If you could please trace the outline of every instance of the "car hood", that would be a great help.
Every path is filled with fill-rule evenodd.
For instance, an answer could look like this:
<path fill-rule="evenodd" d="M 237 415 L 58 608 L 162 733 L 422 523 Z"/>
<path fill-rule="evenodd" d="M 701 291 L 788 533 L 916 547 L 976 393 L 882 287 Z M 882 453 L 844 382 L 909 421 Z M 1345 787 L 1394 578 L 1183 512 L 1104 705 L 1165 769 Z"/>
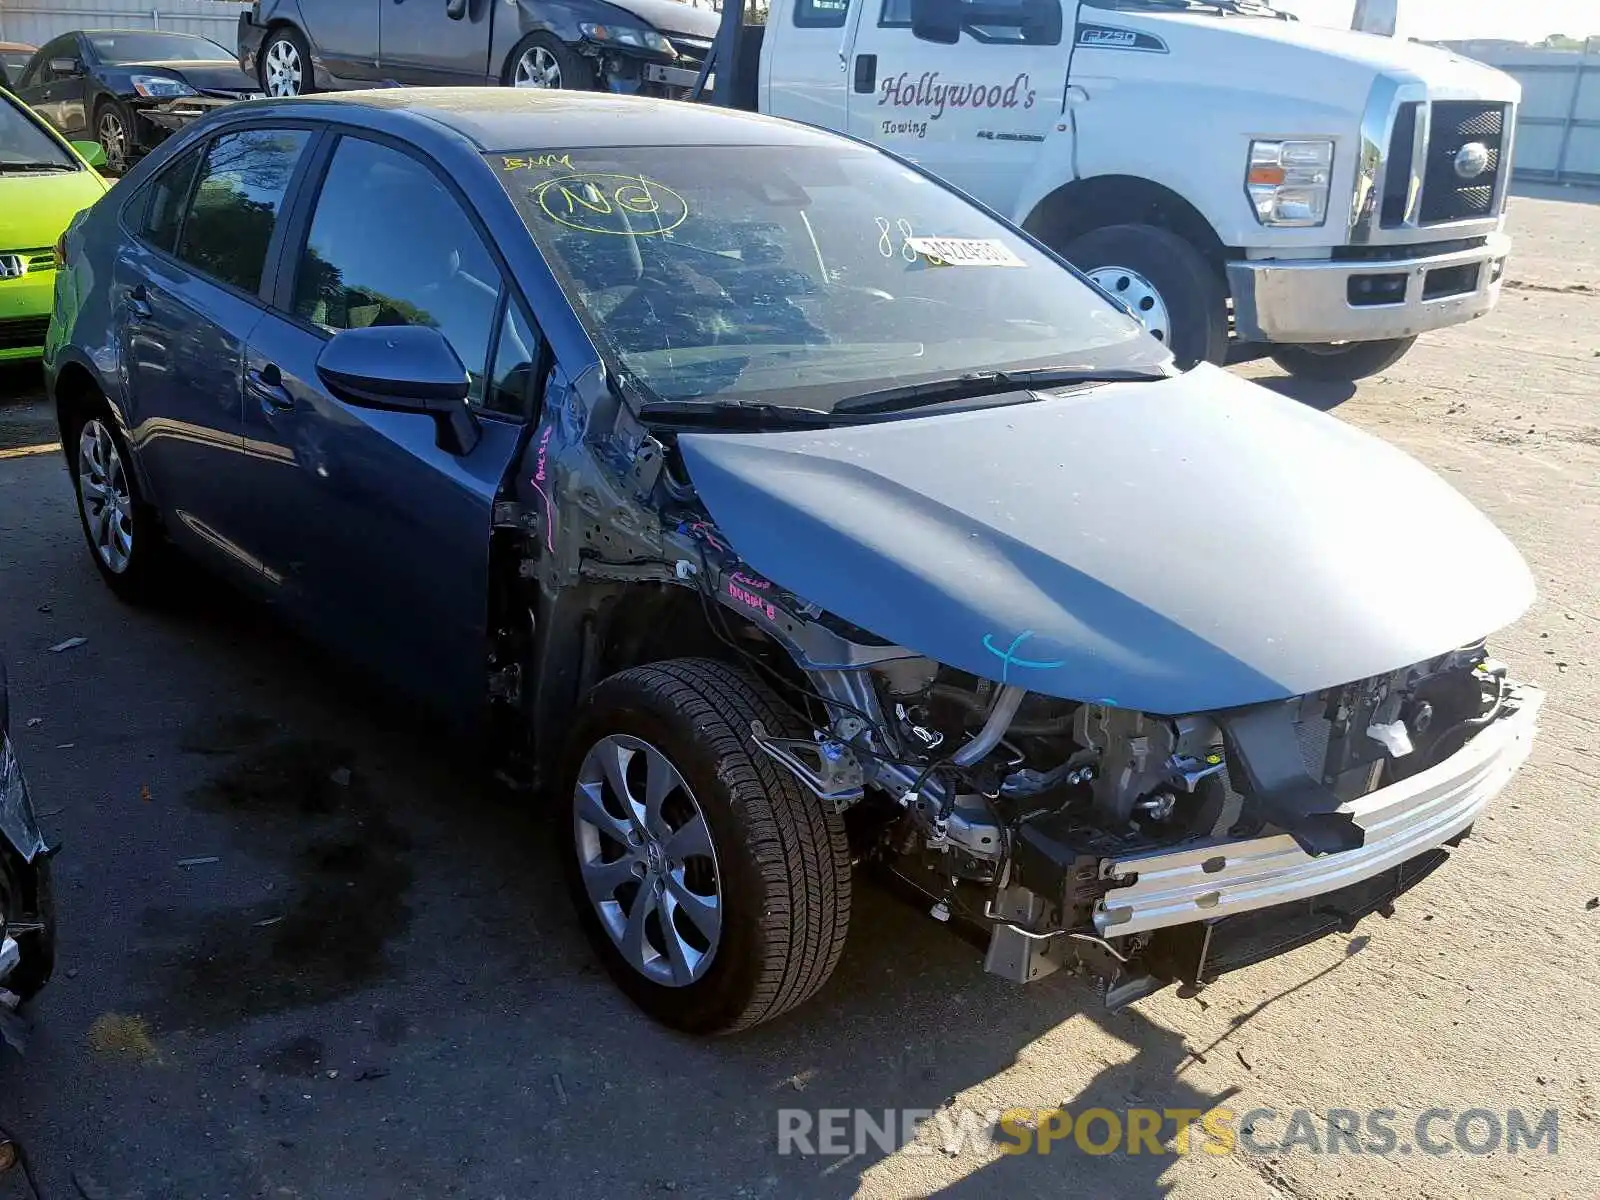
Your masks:
<path fill-rule="evenodd" d="M 710 39 L 715 37 L 721 19 L 715 11 L 695 7 L 676 0 L 608 0 L 609 3 L 644 20 L 660 32 L 685 34 L 690 36 Z"/>
<path fill-rule="evenodd" d="M 54 245 L 75 214 L 96 202 L 106 191 L 106 184 L 92 170 L 72 172 L 0 175 L 0 251 L 45 249 Z"/>
<path fill-rule="evenodd" d="M 1154 31 L 1182 36 L 1178 31 L 1209 31 L 1231 41 L 1231 62 L 1247 51 L 1238 38 L 1273 44 L 1281 51 L 1309 51 L 1324 63 L 1340 62 L 1374 73 L 1383 73 L 1428 83 L 1432 89 L 1446 96 L 1475 97 L 1513 102 L 1520 99 L 1520 85 L 1505 73 L 1445 49 L 1414 42 L 1402 37 L 1385 37 L 1346 29 L 1328 28 L 1308 22 L 1259 18 L 1235 19 L 1199 12 L 1141 13 Z M 1315 79 L 1319 63 L 1309 59 L 1300 65 Z"/>
<path fill-rule="evenodd" d="M 1344 423 L 1209 366 L 1160 382 L 1098 386 L 1015 405 L 816 431 L 679 434 L 686 470 L 719 528 L 748 565 L 842 619 L 953 667 L 1047 694 L 1164 714 L 1205 711 L 1290 697 L 1396 670 L 1477 640 L 1515 620 L 1533 600 L 1533 582 L 1519 554 L 1492 524 L 1444 481 L 1401 451 Z"/>
<path fill-rule="evenodd" d="M 259 92 L 259 83 L 243 72 L 235 61 L 209 62 L 181 61 L 167 62 L 152 62 L 133 65 L 119 65 L 117 69 L 130 74 L 151 71 L 176 77 L 200 91 Z"/>

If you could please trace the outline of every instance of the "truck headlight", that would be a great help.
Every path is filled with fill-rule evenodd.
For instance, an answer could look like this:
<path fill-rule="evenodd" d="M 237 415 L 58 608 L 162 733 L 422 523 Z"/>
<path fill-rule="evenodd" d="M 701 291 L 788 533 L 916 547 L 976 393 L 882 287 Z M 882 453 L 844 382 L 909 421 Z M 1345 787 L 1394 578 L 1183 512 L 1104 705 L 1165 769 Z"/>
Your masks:
<path fill-rule="evenodd" d="M 579 28 L 584 35 L 594 41 L 609 44 L 635 47 L 675 56 L 675 52 L 669 41 L 657 31 L 640 27 L 594 23 L 580 23 Z"/>
<path fill-rule="evenodd" d="M 130 81 L 134 91 L 141 97 L 149 99 L 170 99 L 197 95 L 196 90 L 184 82 L 165 76 L 143 75 L 133 75 Z"/>
<path fill-rule="evenodd" d="M 1325 224 L 1328 210 L 1334 151 L 1333 140 L 1259 140 L 1251 143 L 1247 182 L 1247 191 L 1261 225 L 1277 227 L 1316 227 Z"/>

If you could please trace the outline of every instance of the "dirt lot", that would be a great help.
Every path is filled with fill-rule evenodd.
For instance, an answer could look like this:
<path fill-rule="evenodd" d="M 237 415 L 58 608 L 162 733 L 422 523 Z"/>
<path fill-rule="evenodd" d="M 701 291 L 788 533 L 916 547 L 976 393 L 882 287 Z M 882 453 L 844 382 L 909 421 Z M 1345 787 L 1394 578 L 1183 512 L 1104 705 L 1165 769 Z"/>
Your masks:
<path fill-rule="evenodd" d="M 1021 991 L 984 975 L 971 950 L 921 913 L 871 889 L 860 896 L 846 960 L 830 988 L 802 1013 L 738 1039 L 699 1043 L 663 1033 L 630 1010 L 595 969 L 569 915 L 538 815 L 508 806 L 419 723 L 254 610 L 201 587 L 185 611 L 152 615 L 116 606 L 85 560 L 58 456 L 0 457 L 0 650 L 11 665 L 17 737 L 48 827 L 59 835 L 64 961 L 41 1005 L 29 1056 L 0 1062 L 0 1123 L 27 1149 L 40 1195 L 51 1197 L 469 1197 L 697 1195 L 1332 1197 L 1595 1197 L 1600 1176 L 1600 819 L 1600 768 L 1588 754 L 1600 723 L 1600 195 L 1552 191 L 1513 202 L 1518 249 L 1503 307 L 1489 320 L 1431 337 L 1384 379 L 1299 395 L 1416 453 L 1483 507 L 1522 548 L 1542 585 L 1538 606 L 1496 644 L 1516 673 L 1551 691 L 1532 764 L 1451 861 L 1384 918 L 1238 974 L 1192 999 L 1170 991 L 1108 1016 L 1083 984 L 1058 976 Z M 780 1109 L 1211 1108 L 1257 1115 L 1257 1143 L 1285 1140 L 1293 1109 L 1395 1110 L 1393 1154 L 1284 1152 L 1089 1155 L 1066 1138 L 1045 1154 L 938 1153 L 938 1134 L 907 1148 L 825 1159 L 778 1155 Z M 1430 1128 L 1444 1138 L 1464 1110 L 1557 1112 L 1558 1151 L 1407 1153 L 1417 1116 L 1435 1107 L 1453 1113 Z M 48 414 L 26 405 L 0 410 L 0 446 L 49 441 Z M 0 374 L 0 398 L 23 399 L 35 376 Z M 1400 511 L 1378 536 L 1427 539 Z M 0 1177 L 0 1194 L 29 1194 L 15 1173 Z M 1242 372 L 1284 388 L 1269 363 Z M 47 648 L 77 634 L 90 643 L 57 655 Z"/>

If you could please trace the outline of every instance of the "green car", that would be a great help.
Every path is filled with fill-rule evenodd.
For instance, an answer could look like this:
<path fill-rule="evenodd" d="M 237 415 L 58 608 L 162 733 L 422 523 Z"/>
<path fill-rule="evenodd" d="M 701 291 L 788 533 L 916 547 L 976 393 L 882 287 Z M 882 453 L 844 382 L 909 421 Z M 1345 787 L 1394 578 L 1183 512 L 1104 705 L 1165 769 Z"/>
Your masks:
<path fill-rule="evenodd" d="M 52 309 L 55 274 L 54 246 L 75 215 L 102 197 L 110 185 L 92 168 L 105 160 L 103 150 L 95 143 L 68 143 L 10 93 L 0 88 L 0 362 L 38 357 L 43 349 Z"/>

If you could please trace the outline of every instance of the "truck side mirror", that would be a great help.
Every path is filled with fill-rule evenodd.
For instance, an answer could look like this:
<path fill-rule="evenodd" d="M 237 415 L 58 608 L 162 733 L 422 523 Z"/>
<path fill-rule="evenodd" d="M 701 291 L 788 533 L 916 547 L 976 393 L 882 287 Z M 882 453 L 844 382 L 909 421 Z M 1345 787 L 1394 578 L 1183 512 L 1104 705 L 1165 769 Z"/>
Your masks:
<path fill-rule="evenodd" d="M 961 0 L 911 0 L 911 25 L 914 36 L 921 40 L 944 45 L 954 45 L 960 41 L 962 23 Z"/>
<path fill-rule="evenodd" d="M 49 69 L 55 75 L 63 77 L 74 77 L 80 75 L 82 71 L 79 63 L 75 58 L 65 57 L 57 57 L 49 60 Z"/>

